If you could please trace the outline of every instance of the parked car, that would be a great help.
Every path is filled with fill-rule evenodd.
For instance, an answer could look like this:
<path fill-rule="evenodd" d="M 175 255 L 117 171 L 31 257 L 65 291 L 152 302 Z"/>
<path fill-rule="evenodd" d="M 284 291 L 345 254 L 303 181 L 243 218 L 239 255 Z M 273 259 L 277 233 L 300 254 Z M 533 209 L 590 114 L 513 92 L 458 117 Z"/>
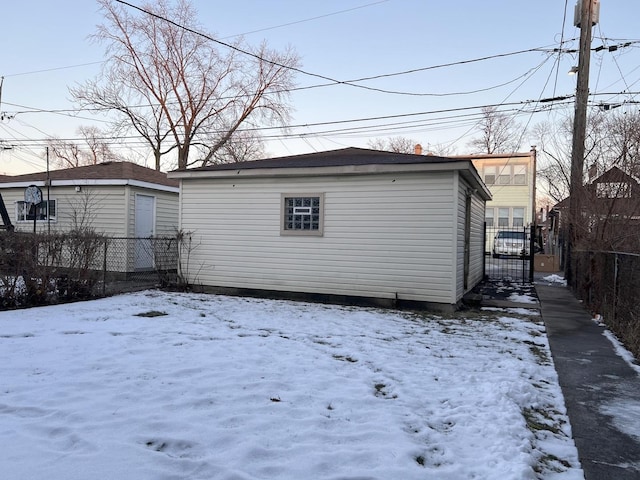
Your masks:
<path fill-rule="evenodd" d="M 498 259 L 501 255 L 510 256 L 524 256 L 529 255 L 530 246 L 524 231 L 519 231 L 499 230 L 494 238 L 493 249 L 493 257 Z"/>

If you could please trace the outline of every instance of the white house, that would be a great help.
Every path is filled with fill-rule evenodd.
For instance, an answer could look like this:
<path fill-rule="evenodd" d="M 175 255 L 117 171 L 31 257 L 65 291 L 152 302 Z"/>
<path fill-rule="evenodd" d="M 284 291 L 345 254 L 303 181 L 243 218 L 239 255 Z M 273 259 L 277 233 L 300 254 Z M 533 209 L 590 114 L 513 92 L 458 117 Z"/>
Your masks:
<path fill-rule="evenodd" d="M 424 307 L 450 310 L 456 307 L 464 294 L 483 279 L 483 227 L 485 203 L 491 196 L 471 161 L 352 148 L 339 150 L 169 172 L 169 178 L 180 180 L 180 228 L 191 234 L 192 247 L 181 266 L 189 281 L 209 291 L 316 299 L 341 302 Z"/>
<path fill-rule="evenodd" d="M 484 154 L 457 156 L 451 157 L 471 160 L 491 192 L 492 200 L 487 202 L 485 216 L 487 228 L 485 250 L 487 254 L 492 252 L 495 237 L 500 230 L 510 230 L 523 231 L 525 227 L 531 226 L 536 220 L 535 202 L 536 198 L 536 163 L 537 153 L 534 146 L 529 152 L 494 154 Z"/>

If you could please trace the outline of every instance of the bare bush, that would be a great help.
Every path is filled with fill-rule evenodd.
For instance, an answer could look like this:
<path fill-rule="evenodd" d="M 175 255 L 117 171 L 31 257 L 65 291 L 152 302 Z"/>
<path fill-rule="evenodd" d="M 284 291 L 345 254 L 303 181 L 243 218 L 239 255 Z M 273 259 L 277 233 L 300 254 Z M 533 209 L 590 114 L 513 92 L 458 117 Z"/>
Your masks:
<path fill-rule="evenodd" d="M 91 298 L 94 294 L 94 288 L 100 277 L 101 266 L 100 259 L 105 243 L 104 237 L 96 233 L 84 232 L 55 233 L 49 234 L 41 233 L 37 234 L 13 232 L 4 234 L 0 239 L 0 307 L 5 308 L 18 308 L 53 303 L 66 300 Z"/>

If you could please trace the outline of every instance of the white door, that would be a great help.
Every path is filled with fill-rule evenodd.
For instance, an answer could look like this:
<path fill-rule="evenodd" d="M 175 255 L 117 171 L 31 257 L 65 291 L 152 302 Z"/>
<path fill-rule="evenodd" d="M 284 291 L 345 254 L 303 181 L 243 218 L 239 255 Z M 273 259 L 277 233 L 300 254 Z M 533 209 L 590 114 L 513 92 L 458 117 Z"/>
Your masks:
<path fill-rule="evenodd" d="M 153 268 L 153 251 L 151 238 L 154 234 L 155 216 L 155 197 L 146 195 L 135 194 L 135 201 L 135 269 L 138 270 Z"/>

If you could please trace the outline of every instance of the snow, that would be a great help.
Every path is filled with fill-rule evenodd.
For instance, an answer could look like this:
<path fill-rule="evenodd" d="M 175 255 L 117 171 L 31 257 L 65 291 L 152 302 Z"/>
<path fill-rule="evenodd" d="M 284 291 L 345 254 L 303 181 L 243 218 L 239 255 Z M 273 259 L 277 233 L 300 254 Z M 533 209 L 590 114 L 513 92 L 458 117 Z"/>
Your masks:
<path fill-rule="evenodd" d="M 509 301 L 519 303 L 523 303 L 536 304 L 538 300 L 534 297 L 530 295 L 524 294 L 512 293 L 508 298 Z"/>
<path fill-rule="evenodd" d="M 621 357 L 636 373 L 640 374 L 640 365 L 637 364 L 634 355 L 628 350 L 624 346 L 613 333 L 609 329 L 603 330 L 603 334 L 611 343 L 617 355 Z M 606 324 L 599 322 L 598 323 L 606 328 Z"/>
<path fill-rule="evenodd" d="M 553 275 L 549 275 L 542 278 L 543 281 L 547 282 L 551 285 L 557 284 L 561 286 L 567 286 L 567 282 L 565 278 L 563 276 L 555 274 L 551 274 Z"/>
<path fill-rule="evenodd" d="M 237 479 L 471 479 L 584 479 L 541 319 L 533 311 L 512 309 L 460 313 L 448 317 L 406 312 L 220 296 L 148 291 L 87 302 L 0 313 L 0 444 L 2 479 Z"/>
<path fill-rule="evenodd" d="M 602 413 L 611 417 L 613 423 L 617 429 L 636 439 L 640 440 L 640 407 L 635 396 L 626 392 L 621 385 L 619 390 L 615 399 L 604 405 L 599 408 Z M 611 331 L 607 329 L 603 319 L 600 315 L 596 315 L 593 320 L 601 326 L 604 327 L 603 334 L 611 343 L 617 355 L 621 357 L 637 374 L 640 374 L 640 365 L 637 364 L 632 353 L 627 350 L 615 335 Z"/>

